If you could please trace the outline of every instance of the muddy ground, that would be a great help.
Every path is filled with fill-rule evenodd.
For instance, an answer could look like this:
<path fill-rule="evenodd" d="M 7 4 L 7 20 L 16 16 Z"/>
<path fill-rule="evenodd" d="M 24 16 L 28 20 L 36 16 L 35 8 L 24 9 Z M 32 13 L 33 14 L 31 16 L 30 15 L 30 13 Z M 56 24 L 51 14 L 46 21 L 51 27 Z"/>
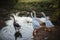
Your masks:
<path fill-rule="evenodd" d="M 52 28 L 46 28 L 45 26 L 41 28 L 40 28 L 36 31 L 36 35 L 34 35 L 34 40 L 60 40 L 60 26 L 56 26 Z"/>

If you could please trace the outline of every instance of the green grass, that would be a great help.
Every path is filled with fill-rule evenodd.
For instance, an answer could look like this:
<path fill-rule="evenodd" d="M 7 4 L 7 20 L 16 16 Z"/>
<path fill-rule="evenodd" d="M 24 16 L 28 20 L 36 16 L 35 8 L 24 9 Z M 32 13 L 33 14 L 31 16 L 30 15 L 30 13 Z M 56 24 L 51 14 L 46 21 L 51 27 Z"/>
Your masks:
<path fill-rule="evenodd" d="M 48 1 L 49 2 L 53 0 L 18 0 L 18 2 L 37 2 Z"/>

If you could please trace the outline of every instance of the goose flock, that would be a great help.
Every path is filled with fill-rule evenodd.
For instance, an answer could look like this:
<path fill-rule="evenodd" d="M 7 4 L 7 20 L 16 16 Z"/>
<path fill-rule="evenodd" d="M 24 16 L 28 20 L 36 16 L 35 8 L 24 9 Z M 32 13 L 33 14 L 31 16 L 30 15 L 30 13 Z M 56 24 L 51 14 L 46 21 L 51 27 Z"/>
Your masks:
<path fill-rule="evenodd" d="M 10 16 L 10 20 L 9 20 L 5 22 L 7 26 L 6 26 L 1 30 L 0 31 L 0 40 L 33 40 L 32 37 L 33 39 L 33 32 L 34 30 L 42 27 L 40 24 L 45 23 L 45 24 L 47 28 L 54 27 L 53 23 L 49 20 L 49 16 L 48 18 L 44 13 L 45 12 L 41 12 L 41 14 L 45 17 L 37 18 L 36 16 L 36 12 L 32 11 L 34 12 L 32 13 L 31 11 L 30 15 L 31 13 L 31 17 L 22 17 L 18 16 L 19 12 L 18 11 L 15 16 L 15 14 L 10 14 L 13 16 Z M 19 38 L 15 39 L 15 35 L 14 37 L 15 32 L 17 32 L 17 28 L 20 32 L 22 37 L 17 37 Z M 33 18 L 33 14 L 34 13 L 34 16 Z"/>

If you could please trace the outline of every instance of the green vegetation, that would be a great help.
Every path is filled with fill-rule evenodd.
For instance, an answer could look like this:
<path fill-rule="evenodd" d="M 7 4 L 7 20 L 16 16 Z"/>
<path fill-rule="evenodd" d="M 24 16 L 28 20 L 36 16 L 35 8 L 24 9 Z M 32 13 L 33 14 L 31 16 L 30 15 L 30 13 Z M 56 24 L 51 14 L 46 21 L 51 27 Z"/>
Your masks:
<path fill-rule="evenodd" d="M 20 2 L 39 2 L 46 1 L 50 2 L 52 0 L 17 0 Z"/>
<path fill-rule="evenodd" d="M 60 4 L 59 6 L 60 0 L 1 0 L 0 3 L 0 8 L 1 12 L 0 13 L 3 13 L 1 14 L 0 14 L 1 18 L 2 16 L 6 17 L 4 16 L 7 15 L 12 12 L 17 10 L 20 11 L 31 11 L 33 8 L 37 13 L 37 15 L 40 14 L 41 10 L 42 11 L 46 13 L 46 15 L 50 16 L 52 21 L 55 22 L 60 23 L 59 21 L 60 19 L 59 20 L 60 16 Z M 1 10 L 2 7 L 3 10 Z M 4 12 L 4 10 L 5 10 L 5 11 Z M 40 18 L 40 15 L 39 16 Z"/>
<path fill-rule="evenodd" d="M 9 9 L 13 8 L 13 6 L 19 1 L 17 0 L 0 0 L 0 8 Z"/>

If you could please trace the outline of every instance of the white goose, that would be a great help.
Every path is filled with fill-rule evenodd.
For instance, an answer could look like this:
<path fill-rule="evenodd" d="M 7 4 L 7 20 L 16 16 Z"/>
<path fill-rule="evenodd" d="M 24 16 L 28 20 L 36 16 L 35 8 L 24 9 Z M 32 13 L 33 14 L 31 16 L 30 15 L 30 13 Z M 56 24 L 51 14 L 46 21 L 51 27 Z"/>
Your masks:
<path fill-rule="evenodd" d="M 32 24 L 34 29 L 41 27 L 39 23 L 36 19 L 36 14 L 34 14 L 34 18 L 31 12 L 32 21 Z"/>
<path fill-rule="evenodd" d="M 54 27 L 54 25 L 52 23 L 46 16 L 42 11 L 41 13 L 45 18 L 46 19 L 45 22 L 47 28 Z"/>
<path fill-rule="evenodd" d="M 21 13 L 19 12 L 17 12 L 16 15 L 17 16 Z"/>

